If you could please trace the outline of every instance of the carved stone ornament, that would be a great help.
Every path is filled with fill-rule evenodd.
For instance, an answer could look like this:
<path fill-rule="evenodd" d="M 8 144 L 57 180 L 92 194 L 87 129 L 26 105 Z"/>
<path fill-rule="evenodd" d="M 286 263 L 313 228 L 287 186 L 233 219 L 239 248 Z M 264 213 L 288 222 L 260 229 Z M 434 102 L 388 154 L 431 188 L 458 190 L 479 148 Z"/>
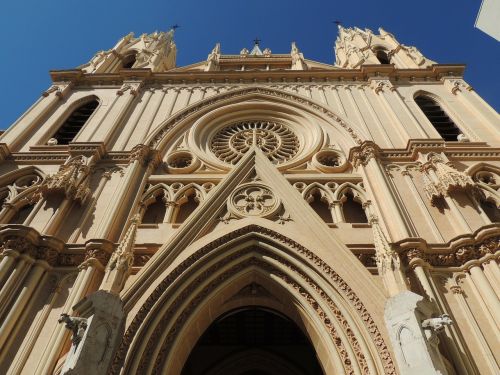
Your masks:
<path fill-rule="evenodd" d="M 447 314 L 443 314 L 439 316 L 440 317 L 425 319 L 422 323 L 422 328 L 432 330 L 432 331 L 437 333 L 441 331 L 448 325 L 448 326 L 453 324 L 453 322 L 451 318 Z"/>
<path fill-rule="evenodd" d="M 500 248 L 500 236 L 489 238 L 475 245 L 471 245 L 461 246 L 448 253 L 440 254 L 432 253 L 428 253 L 416 248 L 407 250 L 405 254 L 407 263 L 413 263 L 418 260 L 422 260 L 428 262 L 430 265 L 438 267 L 442 266 L 447 267 L 458 267 L 462 266 L 467 262 L 473 260 L 478 260 L 487 255 L 496 253 Z"/>
<path fill-rule="evenodd" d="M 372 227 L 374 239 L 375 249 L 376 249 L 375 258 L 378 270 L 380 275 L 384 275 L 386 272 L 391 271 L 398 270 L 400 267 L 400 261 L 399 256 L 389 243 L 381 228 L 379 224 L 378 217 L 374 215 L 371 215 L 369 221 Z"/>
<path fill-rule="evenodd" d="M 372 158 L 376 158 L 380 151 L 377 145 L 372 142 L 365 142 L 360 146 L 353 150 L 351 154 L 351 160 L 355 168 L 361 165 L 365 167 Z"/>
<path fill-rule="evenodd" d="M 438 154 L 431 154 L 428 158 L 428 162 L 423 165 L 422 169 L 425 173 L 423 174 L 424 188 L 427 196 L 432 203 L 435 204 L 442 198 L 449 195 L 452 191 L 468 191 L 472 193 L 476 193 L 478 189 L 472 178 L 464 173 L 457 170 L 443 161 L 443 160 Z"/>
<path fill-rule="evenodd" d="M 283 163 L 293 158 L 299 150 L 299 142 L 297 137 L 286 125 L 275 122 L 265 121 L 245 121 L 233 124 L 222 129 L 216 133 L 211 142 L 211 149 L 217 157 L 224 162 L 231 164 L 236 164 L 251 147 L 254 146 L 262 150 L 271 162 L 278 164 Z"/>
<path fill-rule="evenodd" d="M 77 347 L 84 335 L 87 327 L 87 319 L 78 317 L 72 317 L 65 313 L 63 313 L 58 320 L 59 323 L 64 323 L 66 328 L 72 332 L 72 336 L 71 340 L 74 347 Z"/>
<path fill-rule="evenodd" d="M 86 164 L 84 157 L 80 156 L 68 160 L 69 161 L 60 167 L 58 172 L 52 175 L 50 175 L 40 184 L 35 192 L 34 196 L 45 196 L 52 192 L 62 192 L 69 199 L 81 202 L 84 202 L 90 193 L 89 182 L 88 178 L 89 172 L 89 168 Z"/>
<path fill-rule="evenodd" d="M 258 182 L 252 182 L 239 186 L 230 196 L 228 202 L 228 210 L 239 217 L 270 217 L 277 211 L 281 203 L 268 186 Z"/>
<path fill-rule="evenodd" d="M 135 146 L 132 148 L 129 158 L 129 163 L 131 163 L 135 161 L 139 161 L 143 164 L 147 159 L 149 155 L 150 151 L 150 147 L 146 145 L 140 144 Z"/>

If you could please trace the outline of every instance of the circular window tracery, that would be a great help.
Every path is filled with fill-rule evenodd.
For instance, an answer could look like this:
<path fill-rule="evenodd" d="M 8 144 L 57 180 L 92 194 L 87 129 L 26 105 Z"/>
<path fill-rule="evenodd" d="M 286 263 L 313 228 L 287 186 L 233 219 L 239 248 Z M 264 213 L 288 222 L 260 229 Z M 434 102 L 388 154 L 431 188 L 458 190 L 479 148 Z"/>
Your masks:
<path fill-rule="evenodd" d="M 233 124 L 222 129 L 216 133 L 211 142 L 211 149 L 217 157 L 224 162 L 231 164 L 236 164 L 251 147 L 255 146 L 262 150 L 271 162 L 278 164 L 283 163 L 293 158 L 297 153 L 299 149 L 299 141 L 296 135 L 286 126 L 277 122 L 265 121 L 245 121 Z"/>

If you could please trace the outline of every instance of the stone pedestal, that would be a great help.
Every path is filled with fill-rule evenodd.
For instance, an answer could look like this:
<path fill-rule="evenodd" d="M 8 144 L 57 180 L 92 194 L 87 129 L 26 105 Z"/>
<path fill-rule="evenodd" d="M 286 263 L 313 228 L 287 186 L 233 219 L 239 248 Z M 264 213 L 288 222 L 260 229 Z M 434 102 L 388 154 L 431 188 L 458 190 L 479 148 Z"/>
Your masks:
<path fill-rule="evenodd" d="M 123 309 L 123 303 L 117 295 L 100 290 L 83 299 L 78 304 L 74 306 L 74 310 L 80 317 L 76 319 L 82 319 L 84 328 L 79 331 L 74 329 L 72 341 L 73 343 L 60 375 L 103 375 L 108 373 L 108 369 L 120 340 L 123 336 L 125 315 Z"/>
<path fill-rule="evenodd" d="M 437 336 L 437 330 L 428 324 L 424 324 L 427 328 L 422 328 L 422 323 L 430 320 L 431 309 L 424 300 L 422 296 L 409 291 L 404 291 L 389 299 L 386 304 L 384 317 L 387 326 L 399 369 L 401 375 L 448 375 L 449 373 L 446 368 L 445 361 L 439 351 L 438 346 L 439 340 Z"/>

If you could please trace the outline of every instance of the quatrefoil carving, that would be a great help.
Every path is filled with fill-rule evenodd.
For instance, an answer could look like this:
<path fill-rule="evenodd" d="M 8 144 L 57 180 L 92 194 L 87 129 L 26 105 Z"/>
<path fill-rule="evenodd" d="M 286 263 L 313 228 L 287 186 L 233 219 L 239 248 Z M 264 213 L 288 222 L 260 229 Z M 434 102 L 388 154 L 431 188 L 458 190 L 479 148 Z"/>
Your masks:
<path fill-rule="evenodd" d="M 252 182 L 242 185 L 232 193 L 228 201 L 228 208 L 231 212 L 240 217 L 269 217 L 275 214 L 281 203 L 269 187 L 261 183 Z"/>

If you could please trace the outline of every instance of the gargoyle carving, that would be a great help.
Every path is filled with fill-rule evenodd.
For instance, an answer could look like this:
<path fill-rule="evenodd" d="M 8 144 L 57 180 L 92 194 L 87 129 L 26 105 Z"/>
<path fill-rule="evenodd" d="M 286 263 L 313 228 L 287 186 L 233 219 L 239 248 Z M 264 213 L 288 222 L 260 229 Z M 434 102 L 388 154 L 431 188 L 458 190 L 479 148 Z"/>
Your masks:
<path fill-rule="evenodd" d="M 438 317 L 426 319 L 422 322 L 422 328 L 431 330 L 434 332 L 438 332 L 442 331 L 445 327 L 446 326 L 452 325 L 453 323 L 452 319 L 447 314 L 443 314 Z"/>
<path fill-rule="evenodd" d="M 78 317 L 72 317 L 65 313 L 62 313 L 59 319 L 58 318 L 58 323 L 65 323 L 65 328 L 71 330 L 73 335 L 72 338 L 72 343 L 76 348 L 83 337 L 87 326 L 87 319 Z"/>

